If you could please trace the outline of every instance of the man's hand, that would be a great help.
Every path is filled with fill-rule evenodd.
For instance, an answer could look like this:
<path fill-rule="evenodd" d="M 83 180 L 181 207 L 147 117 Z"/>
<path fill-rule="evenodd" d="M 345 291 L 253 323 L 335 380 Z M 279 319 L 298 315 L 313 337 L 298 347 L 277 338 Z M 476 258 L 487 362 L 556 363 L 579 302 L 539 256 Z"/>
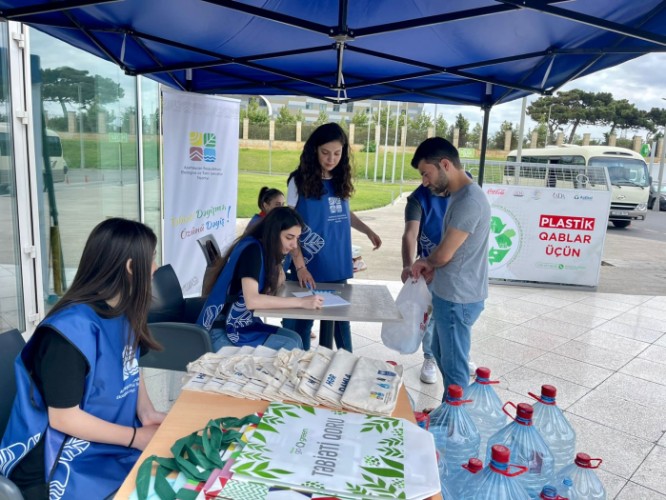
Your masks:
<path fill-rule="evenodd" d="M 423 276 L 427 283 L 431 282 L 434 276 L 434 267 L 425 258 L 420 258 L 414 262 L 411 268 L 411 273 L 414 280 L 416 280 L 421 276 Z"/>

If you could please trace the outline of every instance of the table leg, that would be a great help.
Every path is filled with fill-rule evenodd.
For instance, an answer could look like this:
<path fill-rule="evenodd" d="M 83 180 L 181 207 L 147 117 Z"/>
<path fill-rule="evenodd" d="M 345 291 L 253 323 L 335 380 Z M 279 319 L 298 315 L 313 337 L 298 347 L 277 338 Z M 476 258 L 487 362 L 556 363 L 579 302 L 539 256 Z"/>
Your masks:
<path fill-rule="evenodd" d="M 335 325 L 335 321 L 326 320 L 322 320 L 320 323 L 320 330 L 319 345 L 322 345 L 331 349 L 333 348 L 334 331 Z"/>

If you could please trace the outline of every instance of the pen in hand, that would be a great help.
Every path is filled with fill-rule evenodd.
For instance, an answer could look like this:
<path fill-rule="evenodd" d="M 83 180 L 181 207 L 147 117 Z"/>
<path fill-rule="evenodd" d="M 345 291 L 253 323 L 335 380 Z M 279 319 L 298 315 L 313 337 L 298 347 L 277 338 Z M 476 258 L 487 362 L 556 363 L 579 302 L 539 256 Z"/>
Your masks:
<path fill-rule="evenodd" d="M 312 295 L 316 295 L 312 287 L 309 282 L 306 282 L 306 286 L 308 290 L 309 290 Z"/>

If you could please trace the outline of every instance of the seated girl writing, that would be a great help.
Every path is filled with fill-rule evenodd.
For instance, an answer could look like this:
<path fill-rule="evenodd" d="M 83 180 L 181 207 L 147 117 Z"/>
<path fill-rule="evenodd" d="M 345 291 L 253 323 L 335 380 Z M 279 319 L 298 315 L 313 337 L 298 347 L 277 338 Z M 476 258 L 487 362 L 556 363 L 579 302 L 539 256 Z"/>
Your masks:
<path fill-rule="evenodd" d="M 284 349 L 303 348 L 300 336 L 294 331 L 264 323 L 252 313 L 256 309 L 272 309 L 289 308 L 320 309 L 323 304 L 323 297 L 316 295 L 301 297 L 279 297 L 274 295 L 285 279 L 282 262 L 286 255 L 297 247 L 304 223 L 297 212 L 288 207 L 277 207 L 256 224 L 251 226 L 231 247 L 211 272 L 212 278 L 204 288 L 204 295 L 209 295 L 197 322 L 210 331 L 214 352 L 230 342 L 238 346 L 249 345 L 253 346 L 264 345 L 273 349 Z"/>

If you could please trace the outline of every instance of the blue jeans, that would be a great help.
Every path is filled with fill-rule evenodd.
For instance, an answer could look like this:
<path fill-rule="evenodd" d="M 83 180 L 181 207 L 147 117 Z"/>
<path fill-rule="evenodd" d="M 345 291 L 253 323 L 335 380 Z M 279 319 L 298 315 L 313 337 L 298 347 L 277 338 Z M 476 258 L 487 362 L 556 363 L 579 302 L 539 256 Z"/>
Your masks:
<path fill-rule="evenodd" d="M 287 329 L 297 332 L 300 336 L 305 351 L 309 350 L 311 345 L 310 339 L 310 335 L 314 321 L 312 320 L 305 320 L 285 318 L 282 321 L 282 326 Z M 335 344 L 338 349 L 344 349 L 352 353 L 352 344 L 350 322 L 346 321 L 336 321 L 334 328 L 334 336 Z M 346 284 L 347 280 L 330 281 L 330 283 Z"/>
<path fill-rule="evenodd" d="M 425 359 L 430 359 L 434 358 L 432 346 L 433 333 L 435 329 L 435 323 L 434 314 L 431 314 L 431 316 L 425 330 L 424 336 L 422 340 L 422 348 Z"/>
<path fill-rule="evenodd" d="M 300 336 L 294 331 L 284 328 L 278 328 L 276 332 L 267 335 L 262 345 L 275 350 L 282 348 L 289 350 L 297 348 L 302 349 L 303 347 Z M 219 351 L 223 347 L 236 345 L 230 341 L 224 329 L 218 328 L 213 328 L 210 332 L 213 352 Z"/>
<path fill-rule="evenodd" d="M 433 293 L 432 300 L 436 335 L 433 335 L 432 346 L 433 353 L 444 379 L 444 401 L 449 385 L 455 384 L 461 386 L 465 392 L 470 380 L 468 361 L 471 342 L 471 328 L 480 315 L 484 308 L 484 301 L 463 304 L 446 301 Z"/>

